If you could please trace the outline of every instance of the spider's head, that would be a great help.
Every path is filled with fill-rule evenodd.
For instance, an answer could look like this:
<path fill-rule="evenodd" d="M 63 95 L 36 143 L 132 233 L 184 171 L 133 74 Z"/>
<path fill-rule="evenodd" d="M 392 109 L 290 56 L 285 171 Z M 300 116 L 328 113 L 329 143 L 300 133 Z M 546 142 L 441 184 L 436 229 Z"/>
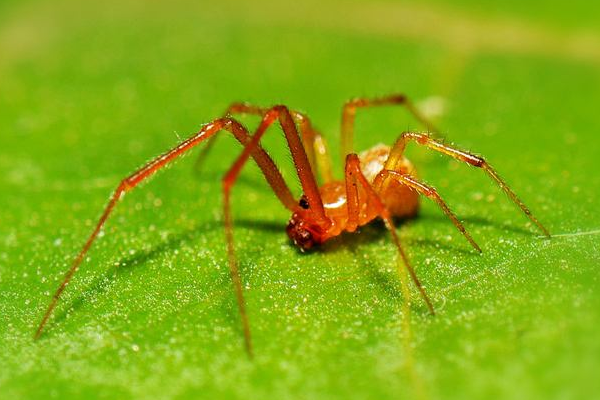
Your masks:
<path fill-rule="evenodd" d="M 309 205 L 304 195 L 299 202 L 299 207 L 292 215 L 286 228 L 286 232 L 295 245 L 299 247 L 303 251 L 309 250 L 315 245 L 322 243 L 324 240 L 324 231 L 319 225 L 311 223 L 311 214 Z"/>

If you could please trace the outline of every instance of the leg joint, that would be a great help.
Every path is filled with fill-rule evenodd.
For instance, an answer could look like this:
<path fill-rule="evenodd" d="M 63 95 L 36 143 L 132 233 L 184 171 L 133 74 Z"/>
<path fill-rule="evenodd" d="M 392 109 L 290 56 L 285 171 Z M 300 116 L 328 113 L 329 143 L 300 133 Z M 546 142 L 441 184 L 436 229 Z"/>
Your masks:
<path fill-rule="evenodd" d="M 344 105 L 344 109 L 346 109 L 360 107 L 366 106 L 368 103 L 366 99 L 360 98 L 355 98 L 348 100 Z"/>
<path fill-rule="evenodd" d="M 355 153 L 351 153 L 346 156 L 346 167 L 349 167 L 355 165 L 359 162 L 358 155 Z"/>
<path fill-rule="evenodd" d="M 221 181 L 221 185 L 224 193 L 228 194 L 231 190 L 233 184 L 234 178 L 233 180 L 229 173 L 228 173 L 222 177 Z"/>
<path fill-rule="evenodd" d="M 402 94 L 395 94 L 397 95 L 393 95 L 388 98 L 390 102 L 401 104 L 406 103 L 407 99 L 406 95 Z"/>
<path fill-rule="evenodd" d="M 429 186 L 423 185 L 422 186 L 423 194 L 428 197 L 433 199 L 436 201 L 440 201 L 442 200 L 439 194 L 435 188 Z"/>
<path fill-rule="evenodd" d="M 119 195 L 120 196 L 121 194 L 126 192 L 130 190 L 135 186 L 135 182 L 130 178 L 125 178 L 127 179 L 122 180 L 117 188 L 115 193 Z"/>
<path fill-rule="evenodd" d="M 272 107 L 270 111 L 275 112 L 279 114 L 283 113 L 291 115 L 289 110 L 287 106 L 283 105 L 276 105 Z"/>
<path fill-rule="evenodd" d="M 228 116 L 233 113 L 241 112 L 245 111 L 246 107 L 245 103 L 235 102 L 230 104 L 226 110 L 225 115 Z"/>
<path fill-rule="evenodd" d="M 464 156 L 465 161 L 470 164 L 476 167 L 483 168 L 487 165 L 486 161 L 481 157 L 468 153 Z"/>
<path fill-rule="evenodd" d="M 401 134 L 401 139 L 404 139 L 413 140 L 419 143 L 420 144 L 426 144 L 430 139 L 429 135 L 422 133 L 414 132 L 410 131 L 406 131 Z"/>

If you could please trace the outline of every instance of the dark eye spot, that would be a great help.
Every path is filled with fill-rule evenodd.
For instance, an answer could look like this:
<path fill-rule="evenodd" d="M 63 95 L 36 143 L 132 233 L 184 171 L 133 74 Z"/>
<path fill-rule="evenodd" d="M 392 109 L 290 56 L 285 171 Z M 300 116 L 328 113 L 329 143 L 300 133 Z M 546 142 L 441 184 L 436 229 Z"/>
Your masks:
<path fill-rule="evenodd" d="M 304 196 L 300 199 L 299 203 L 300 207 L 304 209 L 309 209 L 309 204 L 306 198 Z"/>

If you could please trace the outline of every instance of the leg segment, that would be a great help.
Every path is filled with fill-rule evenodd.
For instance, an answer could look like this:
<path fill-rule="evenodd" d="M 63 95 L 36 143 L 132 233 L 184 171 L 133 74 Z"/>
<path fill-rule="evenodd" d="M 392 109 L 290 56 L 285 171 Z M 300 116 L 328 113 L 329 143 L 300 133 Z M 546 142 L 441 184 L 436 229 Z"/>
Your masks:
<path fill-rule="evenodd" d="M 236 294 L 238 298 L 238 304 L 243 323 L 246 348 L 249 354 L 252 355 L 252 345 L 249 325 L 244 302 L 241 282 L 239 275 L 233 242 L 233 222 L 231 214 L 230 199 L 231 190 L 236 181 L 239 174 L 252 153 L 258 148 L 261 139 L 268 127 L 278 120 L 283 130 L 307 200 L 316 217 L 316 222 L 326 226 L 330 223 L 324 212 L 322 201 L 306 154 L 291 114 L 285 106 L 275 106 L 267 111 L 263 117 L 261 123 L 253 136 L 222 180 L 224 199 L 225 226 L 228 256 L 233 280 L 236 288 Z"/>
<path fill-rule="evenodd" d="M 252 137 L 245 147 L 242 153 L 233 165 L 227 175 L 232 179 L 230 183 L 225 186 L 228 190 L 235 180 L 249 156 L 255 152 L 259 147 L 260 141 L 269 126 L 278 120 L 284 133 L 305 196 L 314 214 L 317 223 L 327 227 L 330 222 L 325 214 L 319 190 L 306 153 L 295 123 L 291 113 L 288 108 L 282 105 L 278 105 L 271 108 L 263 115 L 261 123 Z"/>
<path fill-rule="evenodd" d="M 213 136 L 221 130 L 228 130 L 243 144 L 250 142 L 250 136 L 243 126 L 233 119 L 227 118 L 220 118 L 202 127 L 200 131 L 171 150 L 159 156 L 145 165 L 123 180 L 116 189 L 92 233 L 89 237 L 68 271 L 63 281 L 55 293 L 35 333 L 35 339 L 40 336 L 60 297 L 80 265 L 83 259 L 97 237 L 100 231 L 109 217 L 118 201 L 130 190 L 178 157 L 198 144 Z M 272 160 L 261 148 L 254 148 L 252 155 L 264 174 L 266 179 L 286 208 L 293 210 L 296 204 L 292 195 Z M 234 276 L 235 271 L 231 271 Z"/>
<path fill-rule="evenodd" d="M 227 109 L 224 114 L 225 117 L 229 117 L 233 114 L 254 114 L 262 116 L 267 111 L 265 109 L 245 103 L 232 103 Z M 195 168 L 198 171 L 200 171 L 204 161 L 210 152 L 218 136 L 215 135 L 209 138 L 206 142 L 206 144 L 201 150 L 196 161 Z"/>
<path fill-rule="evenodd" d="M 369 183 L 360 169 L 360 160 L 356 154 L 349 154 L 346 159 L 345 174 L 347 193 L 348 214 L 349 220 L 353 223 L 359 219 L 358 215 L 360 203 L 358 197 L 358 185 L 360 185 L 366 193 L 370 205 L 376 208 L 378 215 L 384 220 L 385 224 L 391 235 L 394 243 L 410 275 L 412 280 L 429 308 L 431 314 L 435 314 L 432 303 L 418 278 L 414 269 L 410 263 L 401 245 L 391 216 L 379 196 Z M 400 275 L 403 272 L 399 271 Z"/>
<path fill-rule="evenodd" d="M 326 141 L 324 137 L 317 131 L 315 131 L 314 139 L 311 147 L 315 154 L 316 170 L 318 170 L 322 183 L 328 183 L 334 180 L 331 163 L 331 159 L 329 155 L 329 149 Z"/>
<path fill-rule="evenodd" d="M 341 144 L 342 158 L 354 151 L 353 146 L 354 127 L 356 111 L 359 108 L 378 106 L 395 105 L 399 105 L 403 106 L 429 131 L 433 133 L 437 132 L 434 126 L 424 117 L 420 113 L 408 98 L 402 94 L 397 94 L 384 97 L 371 99 L 362 98 L 358 98 L 350 100 L 344 104 L 342 113 L 341 132 Z"/>
<path fill-rule="evenodd" d="M 465 237 L 469 242 L 478 252 L 482 252 L 481 248 L 480 248 L 465 228 L 438 193 L 436 189 L 420 182 L 410 175 L 391 170 L 387 170 L 383 169 L 376 178 L 373 184 L 374 188 L 378 188 L 386 178 L 390 177 L 398 182 L 411 188 L 421 194 L 435 201 L 456 227 Z"/>
<path fill-rule="evenodd" d="M 332 171 L 328 148 L 325 140 L 322 136 L 313 126 L 309 118 L 304 114 L 296 111 L 290 110 L 290 114 L 298 125 L 303 144 L 312 169 L 316 172 L 318 170 L 323 182 L 331 182 L 333 179 Z M 233 103 L 226 109 L 225 116 L 236 114 L 246 114 L 255 115 L 263 117 L 269 109 L 246 103 Z M 199 169 L 210 150 L 217 136 L 210 139 L 200 153 L 196 163 L 196 168 Z"/>
<path fill-rule="evenodd" d="M 402 157 L 407 144 L 411 140 L 417 143 L 433 150 L 444 154 L 473 166 L 483 169 L 490 177 L 522 211 L 543 233 L 547 237 L 551 236 L 549 232 L 538 220 L 531 212 L 527 206 L 522 202 L 507 184 L 483 158 L 447 145 L 433 139 L 428 135 L 423 133 L 409 132 L 404 132 L 396 142 L 389 158 L 389 162 L 393 163 Z M 385 168 L 388 169 L 387 162 Z"/>

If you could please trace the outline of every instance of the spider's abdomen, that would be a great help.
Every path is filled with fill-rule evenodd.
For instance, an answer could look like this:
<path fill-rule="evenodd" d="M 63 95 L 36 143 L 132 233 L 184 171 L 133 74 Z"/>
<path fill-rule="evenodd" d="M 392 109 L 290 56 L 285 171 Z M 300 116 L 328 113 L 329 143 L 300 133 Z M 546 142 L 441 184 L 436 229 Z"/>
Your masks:
<path fill-rule="evenodd" d="M 419 202 L 419 197 L 417 192 L 391 179 L 386 179 L 381 187 L 374 187 L 393 216 L 401 218 L 407 218 L 415 216 L 418 210 Z M 410 161 L 406 158 L 402 157 L 394 163 L 396 165 L 386 165 L 390 154 L 391 148 L 382 144 L 378 144 L 368 150 L 364 151 L 359 154 L 359 158 L 361 163 L 361 170 L 369 182 L 373 183 L 378 174 L 385 168 L 416 177 L 416 172 L 414 167 Z"/>

